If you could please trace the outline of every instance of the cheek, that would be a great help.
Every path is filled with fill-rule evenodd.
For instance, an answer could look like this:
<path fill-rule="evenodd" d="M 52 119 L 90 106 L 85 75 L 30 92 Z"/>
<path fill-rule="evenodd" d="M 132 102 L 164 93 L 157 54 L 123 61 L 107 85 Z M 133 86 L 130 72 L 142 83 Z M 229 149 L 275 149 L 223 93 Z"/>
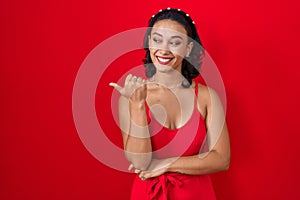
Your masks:
<path fill-rule="evenodd" d="M 176 63 L 182 63 L 183 59 L 184 58 L 180 56 L 176 56 Z"/>
<path fill-rule="evenodd" d="M 149 49 L 150 51 L 150 55 L 153 56 L 157 53 L 158 49 L 151 48 Z"/>
<path fill-rule="evenodd" d="M 184 58 L 186 54 L 187 51 L 186 48 L 173 48 L 175 49 L 170 49 L 170 50 L 173 54 L 174 55 L 177 57 L 179 57 Z"/>
<path fill-rule="evenodd" d="M 152 61 L 153 62 L 155 58 L 155 54 L 156 50 L 152 49 L 148 49 L 150 50 L 150 57 Z"/>

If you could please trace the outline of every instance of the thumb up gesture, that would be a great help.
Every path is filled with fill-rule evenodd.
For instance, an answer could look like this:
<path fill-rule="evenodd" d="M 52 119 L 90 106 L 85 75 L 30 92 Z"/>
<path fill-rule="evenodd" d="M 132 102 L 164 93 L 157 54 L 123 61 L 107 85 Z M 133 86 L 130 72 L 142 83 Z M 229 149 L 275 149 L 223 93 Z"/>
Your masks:
<path fill-rule="evenodd" d="M 113 87 L 123 96 L 131 101 L 136 102 L 143 102 L 146 100 L 147 94 L 147 89 L 146 80 L 145 80 L 140 77 L 134 76 L 131 74 L 130 74 L 126 76 L 124 87 L 122 87 L 116 83 L 112 82 L 108 84 Z"/>

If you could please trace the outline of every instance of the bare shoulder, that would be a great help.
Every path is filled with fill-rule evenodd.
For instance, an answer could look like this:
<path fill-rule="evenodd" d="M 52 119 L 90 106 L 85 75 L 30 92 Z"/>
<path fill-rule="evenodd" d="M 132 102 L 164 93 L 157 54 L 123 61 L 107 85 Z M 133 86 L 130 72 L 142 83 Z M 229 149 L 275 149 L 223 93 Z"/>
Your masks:
<path fill-rule="evenodd" d="M 209 87 L 200 83 L 193 83 L 193 88 L 195 89 L 196 84 L 198 84 L 198 104 L 204 106 L 205 106 L 209 103 L 210 99 L 210 94 L 209 90 L 210 91 Z"/>
<path fill-rule="evenodd" d="M 198 83 L 198 101 L 202 101 L 203 103 L 210 104 L 211 101 L 219 98 L 217 92 L 212 88 L 208 86 L 204 85 L 200 83 Z"/>
<path fill-rule="evenodd" d="M 199 110 L 203 115 L 204 116 L 206 115 L 208 110 L 213 102 L 218 101 L 219 101 L 219 98 L 217 92 L 212 88 L 203 84 L 199 83 L 193 83 L 193 88 L 195 88 L 195 85 L 198 84 L 198 97 L 197 101 Z"/>

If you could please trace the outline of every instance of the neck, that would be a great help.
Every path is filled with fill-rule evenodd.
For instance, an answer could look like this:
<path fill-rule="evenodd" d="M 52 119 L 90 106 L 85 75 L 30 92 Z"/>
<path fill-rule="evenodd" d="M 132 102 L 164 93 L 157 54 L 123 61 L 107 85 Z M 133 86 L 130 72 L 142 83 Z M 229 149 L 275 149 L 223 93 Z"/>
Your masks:
<path fill-rule="evenodd" d="M 184 78 L 182 74 L 176 70 L 171 70 L 173 71 L 169 71 L 166 73 L 161 72 L 157 71 L 156 73 L 151 79 L 155 82 L 159 84 L 165 86 L 163 87 L 171 88 L 180 87 Z"/>

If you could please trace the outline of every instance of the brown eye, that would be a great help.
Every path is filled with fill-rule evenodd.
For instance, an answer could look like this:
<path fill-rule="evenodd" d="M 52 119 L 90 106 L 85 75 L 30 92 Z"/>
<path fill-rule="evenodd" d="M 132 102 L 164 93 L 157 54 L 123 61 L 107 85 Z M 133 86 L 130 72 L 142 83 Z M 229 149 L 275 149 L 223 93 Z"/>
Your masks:
<path fill-rule="evenodd" d="M 158 44 L 162 42 L 162 40 L 157 38 L 153 38 L 153 41 Z"/>
<path fill-rule="evenodd" d="M 181 45 L 181 42 L 179 41 L 172 41 L 174 42 L 170 42 L 170 45 L 175 47 Z"/>

